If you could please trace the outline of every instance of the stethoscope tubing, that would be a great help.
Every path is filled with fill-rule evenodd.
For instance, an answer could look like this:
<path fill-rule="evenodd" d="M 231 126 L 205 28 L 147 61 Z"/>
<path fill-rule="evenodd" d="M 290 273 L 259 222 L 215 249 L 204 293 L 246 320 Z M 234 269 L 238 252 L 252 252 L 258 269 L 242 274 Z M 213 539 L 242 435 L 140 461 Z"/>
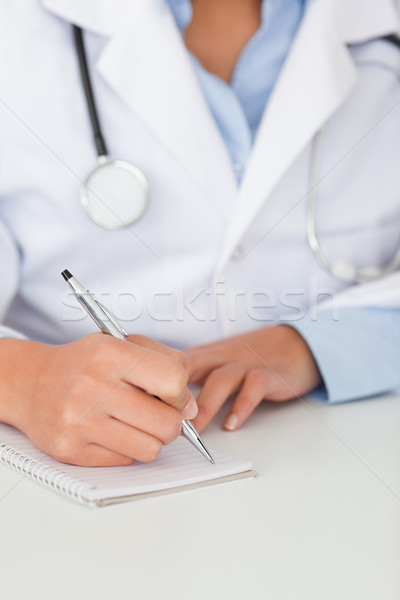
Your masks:
<path fill-rule="evenodd" d="M 121 160 L 115 160 L 109 157 L 99 118 L 96 102 L 89 70 L 83 35 L 83 29 L 73 24 L 73 33 L 81 80 L 92 130 L 98 161 L 97 166 L 90 172 L 81 188 L 81 204 L 93 222 L 102 227 L 109 230 L 116 230 L 129 227 L 140 220 L 147 208 L 149 196 L 149 187 L 146 177 L 140 169 L 129 162 Z M 123 172 L 130 175 L 130 190 L 126 197 L 125 206 L 122 211 L 122 218 L 120 211 L 121 207 L 120 200 L 113 196 L 110 202 L 100 193 L 95 191 L 94 179 L 106 170 L 113 169 L 114 174 Z M 130 212 L 127 218 L 126 207 L 130 206 Z M 104 216 L 104 208 L 108 212 L 108 216 Z"/>
<path fill-rule="evenodd" d="M 74 24 L 73 26 L 73 30 L 79 65 L 81 78 L 92 128 L 95 145 L 98 157 L 103 157 L 108 155 L 107 148 L 101 128 L 90 75 L 87 60 L 82 29 Z"/>
<path fill-rule="evenodd" d="M 317 232 L 317 215 L 319 176 L 322 156 L 325 127 L 323 127 L 315 136 L 311 152 L 311 159 L 309 179 L 309 191 L 307 200 L 306 223 L 307 238 L 311 250 L 319 266 L 337 279 L 349 282 L 357 283 L 375 280 L 384 275 L 392 272 L 400 267 L 400 248 L 394 255 L 391 261 L 381 267 L 370 267 L 362 269 L 358 269 L 348 261 L 338 261 L 331 263 L 324 254 Z M 100 166 L 105 163 L 109 162 L 107 148 L 101 127 L 88 66 L 82 30 L 79 26 L 73 25 L 73 31 L 81 78 L 92 129 L 94 140 Z M 117 229 L 123 227 L 125 223 L 112 225 L 102 223 L 91 210 L 83 193 L 83 204 L 93 221 L 108 228 Z M 400 49 L 400 38 L 395 35 L 386 35 L 375 40 L 383 40 L 393 44 Z M 148 195 L 147 181 L 141 172 L 134 167 L 130 167 L 135 169 L 135 176 L 141 183 Z M 348 275 L 341 273 L 340 262 L 345 265 Z M 139 219 L 143 211 L 137 215 Z"/>
<path fill-rule="evenodd" d="M 308 242 L 314 256 L 317 262 L 324 270 L 337 279 L 352 283 L 363 283 L 373 281 L 393 272 L 400 267 L 400 247 L 394 254 L 391 260 L 386 264 L 381 267 L 371 267 L 358 269 L 353 265 L 346 261 L 339 261 L 346 264 L 352 274 L 351 278 L 341 273 L 341 269 L 337 268 L 340 263 L 336 262 L 331 263 L 323 252 L 317 231 L 317 214 L 319 178 L 322 157 L 325 131 L 326 127 L 324 125 L 314 137 L 311 153 L 311 159 L 309 179 L 309 190 L 307 200 L 306 223 L 306 227 Z M 400 49 L 400 39 L 395 35 L 388 35 L 380 38 L 376 38 L 376 41 L 383 40 L 393 44 Z"/>

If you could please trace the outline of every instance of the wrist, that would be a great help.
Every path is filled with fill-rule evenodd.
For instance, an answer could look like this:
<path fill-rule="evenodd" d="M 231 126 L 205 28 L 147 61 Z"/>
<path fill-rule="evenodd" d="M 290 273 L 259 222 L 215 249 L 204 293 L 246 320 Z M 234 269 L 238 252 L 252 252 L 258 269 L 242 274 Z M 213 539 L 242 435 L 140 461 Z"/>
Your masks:
<path fill-rule="evenodd" d="M 42 355 L 46 345 L 34 341 L 9 338 L 1 338 L 0 343 L 0 421 L 6 423 L 23 430 L 25 429 L 25 424 L 29 418 L 29 409 L 36 386 L 37 374 Z"/>

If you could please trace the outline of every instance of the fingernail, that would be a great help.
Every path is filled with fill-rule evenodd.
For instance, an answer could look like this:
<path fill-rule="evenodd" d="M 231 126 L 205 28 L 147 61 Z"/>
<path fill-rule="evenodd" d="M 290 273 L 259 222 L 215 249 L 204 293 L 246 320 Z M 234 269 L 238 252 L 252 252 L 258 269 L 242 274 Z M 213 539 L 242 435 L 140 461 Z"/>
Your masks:
<path fill-rule="evenodd" d="M 224 424 L 224 428 L 232 431 L 236 429 L 239 423 L 239 418 L 236 414 L 232 414 L 230 415 L 229 415 Z"/>
<path fill-rule="evenodd" d="M 192 397 L 182 412 L 182 416 L 186 419 L 192 419 L 196 417 L 198 413 L 198 407 L 196 402 L 194 398 Z"/>

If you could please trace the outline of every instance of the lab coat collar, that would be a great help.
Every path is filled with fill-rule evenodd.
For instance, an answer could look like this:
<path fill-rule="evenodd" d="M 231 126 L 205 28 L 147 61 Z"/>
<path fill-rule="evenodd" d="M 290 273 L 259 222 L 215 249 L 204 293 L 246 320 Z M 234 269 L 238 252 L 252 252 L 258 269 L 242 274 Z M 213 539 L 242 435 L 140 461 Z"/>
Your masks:
<path fill-rule="evenodd" d="M 40 0 L 43 8 L 65 20 L 93 32 L 108 36 L 117 30 L 121 12 L 126 1 L 124 0 L 115 0 L 111 2 L 99 0 Z"/>
<path fill-rule="evenodd" d="M 318 130 L 349 96 L 357 81 L 357 70 L 347 45 L 398 31 L 399 23 L 393 0 L 309 0 L 307 10 L 263 117 L 242 183 L 238 191 L 227 150 L 205 100 L 192 68 L 190 59 L 166 2 L 162 0 L 41 0 L 44 7 L 62 18 L 110 38 L 97 62 L 97 69 L 115 91 L 145 123 L 182 165 L 186 171 L 204 190 L 219 215 L 228 221 L 217 266 L 217 272 L 221 271 L 248 227 L 287 171 Z M 282 198 L 282 220 L 290 208 Z"/>
<path fill-rule="evenodd" d="M 110 38 L 97 61 L 96 69 L 113 89 L 145 124 L 182 166 L 184 170 L 205 192 L 216 218 L 226 220 L 229 214 L 229 205 L 237 190 L 237 185 L 226 146 L 210 111 L 194 72 L 191 61 L 168 5 L 164 0 L 41 0 L 44 8 L 72 23 Z"/>
<path fill-rule="evenodd" d="M 229 223 L 216 270 L 217 275 L 221 271 L 249 226 L 294 161 L 310 142 L 315 134 L 347 98 L 357 82 L 358 76 L 354 61 L 347 45 L 361 42 L 399 31 L 399 19 L 392 0 L 310 0 L 304 17 L 285 64 L 267 105 L 235 204 L 235 210 Z M 279 198 L 279 210 L 274 207 L 270 222 L 266 223 L 265 235 L 283 220 L 291 208 L 288 198 Z"/>

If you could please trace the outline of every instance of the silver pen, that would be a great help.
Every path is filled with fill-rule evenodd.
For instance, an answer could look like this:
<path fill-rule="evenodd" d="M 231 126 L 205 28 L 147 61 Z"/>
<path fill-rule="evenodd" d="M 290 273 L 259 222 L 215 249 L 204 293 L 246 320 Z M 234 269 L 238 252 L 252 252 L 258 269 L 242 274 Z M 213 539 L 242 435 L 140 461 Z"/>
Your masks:
<path fill-rule="evenodd" d="M 126 340 L 128 335 L 118 322 L 112 313 L 97 300 L 67 269 L 62 272 L 63 278 L 69 285 L 78 301 L 95 322 L 102 332 L 110 335 L 119 339 Z M 201 454 L 213 464 L 216 464 L 201 438 L 189 420 L 183 420 L 181 433 Z"/>

